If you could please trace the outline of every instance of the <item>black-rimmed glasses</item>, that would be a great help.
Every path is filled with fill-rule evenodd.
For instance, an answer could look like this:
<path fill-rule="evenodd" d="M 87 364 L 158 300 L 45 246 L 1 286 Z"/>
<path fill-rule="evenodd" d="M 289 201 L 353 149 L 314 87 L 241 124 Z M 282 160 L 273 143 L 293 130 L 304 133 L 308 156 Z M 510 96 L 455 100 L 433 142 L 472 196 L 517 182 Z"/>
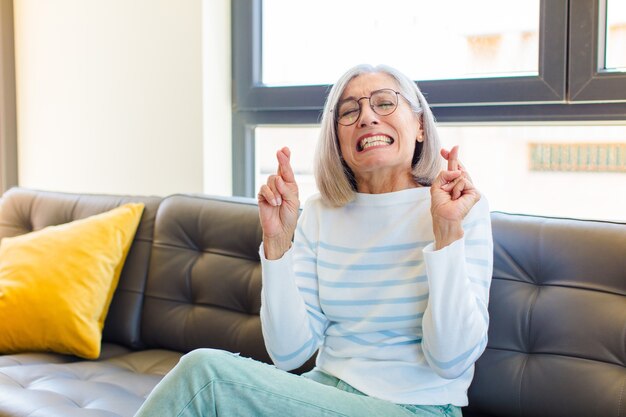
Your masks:
<path fill-rule="evenodd" d="M 349 126 L 353 124 L 359 119 L 361 112 L 361 108 L 360 101 L 368 98 L 370 107 L 375 113 L 381 116 L 386 116 L 391 114 L 396 110 L 398 103 L 398 97 L 402 94 L 392 89 L 381 89 L 373 92 L 369 97 L 365 96 L 357 99 L 348 99 L 340 101 L 337 106 L 334 115 L 336 122 L 344 126 Z"/>

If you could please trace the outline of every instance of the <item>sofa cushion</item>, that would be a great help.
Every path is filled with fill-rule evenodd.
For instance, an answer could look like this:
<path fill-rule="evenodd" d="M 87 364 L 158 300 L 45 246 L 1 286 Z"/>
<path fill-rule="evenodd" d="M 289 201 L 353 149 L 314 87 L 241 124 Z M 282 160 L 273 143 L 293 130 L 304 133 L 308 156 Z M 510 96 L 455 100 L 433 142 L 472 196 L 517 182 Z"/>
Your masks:
<path fill-rule="evenodd" d="M 158 210 L 155 227 L 154 244 L 143 312 L 142 337 L 147 346 L 184 352 L 203 347 L 224 349 L 270 363 L 269 357 L 264 347 L 259 317 L 260 303 L 261 271 L 258 250 L 261 239 L 261 230 L 258 217 L 258 207 L 249 199 L 227 199 L 179 195 L 165 198 Z"/>
<path fill-rule="evenodd" d="M 139 202 L 145 205 L 144 212 L 122 271 L 116 291 L 111 303 L 103 332 L 103 341 L 115 343 L 135 348 L 142 348 L 140 334 L 140 315 L 151 248 L 155 216 L 161 198 L 105 195 L 77 194 L 31 190 L 23 188 L 13 188 L 4 194 L 0 203 L 0 239 L 9 236 L 14 236 L 41 229 L 47 226 L 67 223 L 110 210 L 128 202 Z"/>
<path fill-rule="evenodd" d="M 158 350 L 149 350 L 126 354 L 101 361 L 81 362 L 62 364 L 34 364 L 26 366 L 14 366 L 0 367 L 0 402 L 3 415 L 21 415 L 33 417 L 69 417 L 73 416 L 90 417 L 132 417 L 150 392 L 166 373 L 174 367 L 182 354 Z"/>

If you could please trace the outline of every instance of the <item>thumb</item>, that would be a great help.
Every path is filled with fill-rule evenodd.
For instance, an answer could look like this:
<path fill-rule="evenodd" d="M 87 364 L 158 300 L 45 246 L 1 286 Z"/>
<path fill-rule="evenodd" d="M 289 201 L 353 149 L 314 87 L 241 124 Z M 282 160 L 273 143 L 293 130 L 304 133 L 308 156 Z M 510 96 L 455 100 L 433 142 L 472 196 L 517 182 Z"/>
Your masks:
<path fill-rule="evenodd" d="M 463 172 L 456 170 L 458 171 L 441 171 L 439 175 L 436 178 L 432 185 L 434 187 L 441 187 L 455 180 L 461 176 Z"/>

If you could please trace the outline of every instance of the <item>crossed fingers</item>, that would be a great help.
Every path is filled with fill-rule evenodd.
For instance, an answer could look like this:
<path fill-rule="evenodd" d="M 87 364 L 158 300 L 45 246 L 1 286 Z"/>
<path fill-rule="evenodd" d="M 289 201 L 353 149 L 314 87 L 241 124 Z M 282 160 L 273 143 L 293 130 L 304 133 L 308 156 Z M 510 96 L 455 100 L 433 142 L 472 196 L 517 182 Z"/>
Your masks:
<path fill-rule="evenodd" d="M 279 166 L 276 174 L 269 176 L 266 184 L 262 185 L 258 194 L 258 203 L 266 202 L 273 206 L 280 206 L 284 200 L 293 200 L 298 198 L 297 186 L 295 182 L 295 176 L 292 168 L 290 164 L 290 152 L 289 148 L 285 147 L 277 152 L 277 157 Z"/>
<path fill-rule="evenodd" d="M 442 149 L 441 154 L 447 161 L 447 171 L 442 171 L 442 175 L 441 177 L 443 184 L 441 187 L 444 191 L 449 192 L 452 200 L 456 200 L 465 192 L 475 189 L 470 176 L 465 168 L 458 158 L 459 146 L 455 146 L 449 151 Z"/>

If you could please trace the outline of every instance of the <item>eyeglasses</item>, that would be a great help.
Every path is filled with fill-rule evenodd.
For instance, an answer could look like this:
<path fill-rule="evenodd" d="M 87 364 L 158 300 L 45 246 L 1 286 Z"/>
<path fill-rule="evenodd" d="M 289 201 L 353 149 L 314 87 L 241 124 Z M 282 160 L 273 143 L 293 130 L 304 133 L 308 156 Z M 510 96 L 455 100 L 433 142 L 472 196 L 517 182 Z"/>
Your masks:
<path fill-rule="evenodd" d="M 359 119 L 361 112 L 361 108 L 360 101 L 368 98 L 370 107 L 377 115 L 384 116 L 390 115 L 396 110 L 398 103 L 398 97 L 402 94 L 392 89 L 383 89 L 372 92 L 369 97 L 365 96 L 358 99 L 347 99 L 339 102 L 334 112 L 335 121 L 341 125 L 346 126 L 352 125 Z"/>

